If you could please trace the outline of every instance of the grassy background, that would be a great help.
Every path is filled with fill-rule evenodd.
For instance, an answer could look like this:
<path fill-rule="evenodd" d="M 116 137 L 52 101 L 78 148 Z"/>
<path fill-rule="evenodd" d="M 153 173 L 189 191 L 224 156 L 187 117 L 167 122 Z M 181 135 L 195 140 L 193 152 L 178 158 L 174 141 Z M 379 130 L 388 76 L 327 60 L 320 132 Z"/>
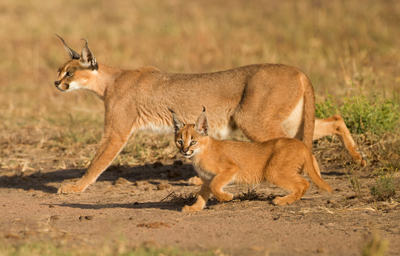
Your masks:
<path fill-rule="evenodd" d="M 87 38 L 98 62 L 127 69 L 150 65 L 155 66 L 166 72 L 211 72 L 254 63 L 284 63 L 299 67 L 312 79 L 318 101 L 322 102 L 328 94 L 333 95 L 336 103 L 343 103 L 343 98 L 361 95 L 370 98 L 376 94 L 382 98 L 397 101 L 400 94 L 400 41 L 398 25 L 400 21 L 400 3 L 396 1 L 294 1 L 241 1 L 237 0 L 197 1 L 80 1 L 76 0 L 10 1 L 0 0 L 1 43 L 0 54 L 0 142 L 7 147 L 14 144 L 61 149 L 82 145 L 97 143 L 101 135 L 103 119 L 103 103 L 89 93 L 82 92 L 62 93 L 53 86 L 58 67 L 68 59 L 61 42 L 53 33 L 58 34 L 64 38 L 70 47 L 80 52 L 84 43 L 81 38 Z M 4 162 L 5 154 L 2 150 L 0 162 Z"/>
<path fill-rule="evenodd" d="M 134 69 L 142 66 L 153 65 L 167 72 L 211 72 L 254 63 L 284 63 L 299 67 L 311 78 L 316 92 L 317 101 L 322 102 L 328 94 L 334 97 L 334 104 L 343 103 L 344 97 L 365 96 L 368 100 L 374 95 L 397 102 L 400 94 L 400 41 L 398 25 L 400 21 L 400 3 L 396 1 L 270 1 L 240 1 L 236 0 L 200 1 L 82 1 L 74 0 L 12 1 L 0 0 L 0 36 L 1 40 L 0 55 L 0 142 L 3 146 L 0 153 L 0 166 L 21 165 L 20 160 L 11 160 L 22 147 L 41 148 L 51 151 L 77 151 L 84 147 L 98 143 L 102 132 L 103 103 L 88 92 L 62 93 L 54 87 L 58 67 L 68 59 L 61 42 L 53 33 L 61 35 L 70 47 L 80 52 L 84 43 L 81 38 L 87 38 L 98 62 L 126 69 Z M 149 147 L 130 143 L 126 148 L 126 152 L 135 153 L 126 161 L 120 157 L 116 161 L 130 163 Z M 93 156 L 95 146 L 84 154 L 83 166 Z M 161 137 L 159 145 L 166 145 Z"/>

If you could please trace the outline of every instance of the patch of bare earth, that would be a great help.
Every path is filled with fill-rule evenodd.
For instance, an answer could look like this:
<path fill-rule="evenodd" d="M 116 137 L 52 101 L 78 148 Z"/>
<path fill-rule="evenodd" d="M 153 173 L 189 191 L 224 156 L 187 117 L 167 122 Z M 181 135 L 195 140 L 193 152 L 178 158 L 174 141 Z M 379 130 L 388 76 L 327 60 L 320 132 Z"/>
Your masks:
<path fill-rule="evenodd" d="M 83 175 L 86 169 L 74 167 L 72 160 L 59 168 L 48 157 L 46 149 L 30 148 L 19 151 L 20 156 L 29 156 L 31 162 L 41 163 L 41 168 L 26 168 L 22 171 L 24 165 L 14 168 L 2 167 L 0 179 L 0 240 L 5 243 L 16 244 L 37 241 L 49 241 L 74 248 L 83 246 L 95 248 L 107 242 L 116 242 L 123 237 L 129 246 L 148 244 L 156 246 L 175 246 L 189 250 L 206 251 L 220 247 L 225 254 L 240 255 L 264 255 L 268 252 L 272 255 L 359 255 L 368 238 L 375 232 L 379 232 L 383 238 L 389 240 L 389 253 L 394 256 L 400 252 L 400 219 L 399 190 L 392 200 L 377 202 L 372 200 L 369 190 L 377 178 L 372 174 L 373 168 L 353 168 L 361 186 L 357 192 L 349 181 L 349 160 L 339 147 L 320 153 L 319 144 L 314 153 L 318 156 L 323 178 L 335 189 L 332 194 L 323 193 L 312 186 L 301 200 L 291 205 L 283 206 L 272 206 L 274 196 L 287 194 L 283 190 L 268 184 L 249 187 L 236 185 L 227 186 L 226 190 L 235 194 L 235 200 L 222 204 L 211 198 L 204 211 L 188 214 L 180 212 L 181 208 L 192 201 L 199 188 L 187 185 L 187 180 L 196 174 L 189 163 L 178 156 L 155 159 L 146 159 L 147 163 L 128 165 L 114 165 L 101 175 L 97 182 L 88 188 L 83 194 L 56 195 L 57 188 L 65 184 L 74 182 Z M 395 175 L 395 182 L 398 189 L 399 178 Z M 78 153 L 70 157 L 80 158 Z"/>

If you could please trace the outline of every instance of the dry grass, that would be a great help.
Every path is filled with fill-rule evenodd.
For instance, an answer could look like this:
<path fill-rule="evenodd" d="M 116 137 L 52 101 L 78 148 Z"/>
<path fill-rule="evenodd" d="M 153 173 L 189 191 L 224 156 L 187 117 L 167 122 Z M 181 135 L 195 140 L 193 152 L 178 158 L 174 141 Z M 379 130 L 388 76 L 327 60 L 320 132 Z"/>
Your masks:
<path fill-rule="evenodd" d="M 197 197 L 197 193 L 185 194 L 176 194 L 175 192 L 171 192 L 168 196 L 162 199 L 161 202 L 166 202 L 180 205 L 182 206 L 187 205 L 191 205 L 195 202 Z"/>
<path fill-rule="evenodd" d="M 255 200 L 259 199 L 259 196 L 256 189 L 254 188 L 252 189 L 248 188 L 247 192 L 242 192 L 234 198 L 234 199 L 242 201 L 251 200 Z"/>

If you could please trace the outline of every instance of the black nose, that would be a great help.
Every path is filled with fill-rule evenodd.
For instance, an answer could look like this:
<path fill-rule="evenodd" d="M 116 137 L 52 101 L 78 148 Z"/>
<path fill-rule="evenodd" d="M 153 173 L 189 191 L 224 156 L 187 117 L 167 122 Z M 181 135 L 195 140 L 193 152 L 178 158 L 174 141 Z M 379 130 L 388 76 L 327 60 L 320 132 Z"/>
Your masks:
<path fill-rule="evenodd" d="M 58 81 L 56 81 L 54 82 L 55 86 L 57 86 L 62 82 Z"/>

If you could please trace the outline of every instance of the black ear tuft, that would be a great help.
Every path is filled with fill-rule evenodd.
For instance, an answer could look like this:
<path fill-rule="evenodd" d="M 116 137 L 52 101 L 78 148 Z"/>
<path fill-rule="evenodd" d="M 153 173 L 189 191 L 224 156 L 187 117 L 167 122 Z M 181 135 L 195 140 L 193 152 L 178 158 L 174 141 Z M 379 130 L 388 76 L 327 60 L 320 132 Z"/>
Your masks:
<path fill-rule="evenodd" d="M 173 121 L 174 130 L 175 134 L 179 132 L 179 130 L 181 130 L 185 125 L 171 109 L 168 110 L 172 113 Z"/>
<path fill-rule="evenodd" d="M 60 38 L 64 45 L 65 50 L 66 50 L 69 55 L 71 59 L 80 59 L 80 55 L 76 52 L 67 46 L 65 42 L 61 37 L 56 34 L 55 35 Z"/>
<path fill-rule="evenodd" d="M 207 118 L 205 112 L 205 108 L 203 105 L 203 111 L 202 113 L 199 117 L 197 121 L 196 120 L 195 128 L 200 134 L 204 136 L 208 136 L 208 128 L 209 130 Z"/>

